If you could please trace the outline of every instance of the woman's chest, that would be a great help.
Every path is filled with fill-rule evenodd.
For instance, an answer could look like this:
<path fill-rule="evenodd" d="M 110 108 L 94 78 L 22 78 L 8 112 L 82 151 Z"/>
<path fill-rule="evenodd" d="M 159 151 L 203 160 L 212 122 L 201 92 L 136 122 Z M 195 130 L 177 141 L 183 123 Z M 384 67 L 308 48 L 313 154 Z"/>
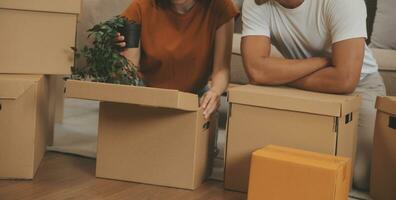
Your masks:
<path fill-rule="evenodd" d="M 207 56 L 207 52 L 211 52 L 213 46 L 215 33 L 212 26 L 204 16 L 195 16 L 198 18 L 175 18 L 171 16 L 163 15 L 154 16 L 150 19 L 142 23 L 141 46 L 144 54 L 153 59 L 164 60 L 176 62 L 181 59 L 200 59 Z"/>

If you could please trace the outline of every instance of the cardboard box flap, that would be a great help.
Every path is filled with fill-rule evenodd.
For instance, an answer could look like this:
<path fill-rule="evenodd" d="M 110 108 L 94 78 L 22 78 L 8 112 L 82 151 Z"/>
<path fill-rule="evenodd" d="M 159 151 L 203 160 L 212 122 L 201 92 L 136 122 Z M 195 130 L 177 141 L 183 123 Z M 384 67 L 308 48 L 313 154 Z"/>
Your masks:
<path fill-rule="evenodd" d="M 110 102 L 134 104 L 156 107 L 171 108 L 189 111 L 195 111 L 199 109 L 198 99 L 197 95 L 182 92 L 175 90 L 164 89 L 145 87 L 140 87 L 124 85 L 113 84 L 93 82 L 86 81 L 68 80 L 66 83 L 66 97 Z"/>
<path fill-rule="evenodd" d="M 0 79 L 0 99 L 16 99 L 20 97 L 23 94 L 31 87 L 33 86 L 34 82 L 30 81 L 25 81 L 9 79 Z"/>
<path fill-rule="evenodd" d="M 279 160 L 309 165 L 322 168 L 329 169 L 338 169 L 350 160 L 348 158 L 340 157 L 312 152 L 291 148 L 284 147 L 273 145 L 269 145 L 262 149 L 258 150 L 253 153 L 254 155 L 267 157 Z"/>
<path fill-rule="evenodd" d="M 286 110 L 316 114 L 339 117 L 346 115 L 359 109 L 361 97 L 357 95 L 338 95 L 319 93 L 284 87 L 271 87 L 248 85 L 237 87 L 229 89 L 229 102 L 234 103 L 277 109 Z"/>
<path fill-rule="evenodd" d="M 6 79 L 21 80 L 37 82 L 41 80 L 44 75 L 25 74 L 0 74 L 0 80 L 2 79 Z"/>
<path fill-rule="evenodd" d="M 381 111 L 392 115 L 396 115 L 396 97 L 387 96 L 385 97 L 377 97 L 376 104 L 376 108 Z"/>
<path fill-rule="evenodd" d="M 71 13 L 69 14 L 79 14 L 81 9 L 81 0 L 26 0 L 1 0 L 0 3 L 0 8 L 19 10 L 41 11 L 46 12 Z"/>

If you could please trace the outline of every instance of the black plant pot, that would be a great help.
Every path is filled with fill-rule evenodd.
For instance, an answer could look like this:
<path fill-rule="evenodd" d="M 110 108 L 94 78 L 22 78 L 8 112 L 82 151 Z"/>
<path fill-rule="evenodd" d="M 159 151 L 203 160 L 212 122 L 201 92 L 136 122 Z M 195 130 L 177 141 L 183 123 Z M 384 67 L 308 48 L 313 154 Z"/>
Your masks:
<path fill-rule="evenodd" d="M 125 38 L 126 45 L 125 48 L 138 48 L 140 39 L 141 27 L 140 25 L 133 22 L 127 22 L 124 27 L 120 32 Z"/>

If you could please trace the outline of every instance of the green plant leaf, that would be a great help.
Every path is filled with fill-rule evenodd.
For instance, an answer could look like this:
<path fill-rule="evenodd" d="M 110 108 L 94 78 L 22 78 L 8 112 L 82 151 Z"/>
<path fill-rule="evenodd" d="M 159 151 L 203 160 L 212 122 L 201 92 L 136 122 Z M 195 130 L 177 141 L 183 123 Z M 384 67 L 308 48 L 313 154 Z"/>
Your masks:
<path fill-rule="evenodd" d="M 72 49 L 75 53 L 76 58 L 83 58 L 86 62 L 85 66 L 78 67 L 72 66 L 72 79 L 88 79 L 97 82 L 104 82 L 120 84 L 135 85 L 141 85 L 142 81 L 137 77 L 136 67 L 131 64 L 124 56 L 120 54 L 122 48 L 115 44 L 114 39 L 116 37 L 116 33 L 122 29 L 128 21 L 125 17 L 117 16 L 105 22 L 98 23 L 88 30 L 88 38 L 92 39 L 92 43 L 91 46 L 83 46 L 80 51 L 76 48 L 72 47 Z"/>

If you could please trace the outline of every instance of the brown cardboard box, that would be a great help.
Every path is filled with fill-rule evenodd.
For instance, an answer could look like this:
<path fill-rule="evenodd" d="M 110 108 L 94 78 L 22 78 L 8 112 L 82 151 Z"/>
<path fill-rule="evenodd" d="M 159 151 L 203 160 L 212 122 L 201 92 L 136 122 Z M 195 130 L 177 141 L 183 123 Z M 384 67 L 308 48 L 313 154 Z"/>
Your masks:
<path fill-rule="evenodd" d="M 55 88 L 55 92 L 54 90 L 55 96 L 55 114 L 54 119 L 56 123 L 60 123 L 63 121 L 64 115 L 64 89 L 65 85 L 64 76 L 54 76 Z"/>
<path fill-rule="evenodd" d="M 55 123 L 60 123 L 63 121 L 64 109 L 64 93 L 65 81 L 63 80 L 64 76 L 62 75 L 50 75 L 48 76 L 49 82 L 49 90 L 50 98 L 49 102 L 50 112 L 49 118 L 50 116 L 50 126 L 51 124 L 50 131 L 48 137 L 48 145 L 53 145 L 54 139 L 54 133 Z"/>
<path fill-rule="evenodd" d="M 73 64 L 74 60 L 74 54 L 70 47 L 75 47 L 75 42 L 77 15 L 80 12 L 81 0 L 5 0 L 1 0 L 0 3 L 0 67 L 0 73 L 37 74 L 70 74 L 70 68 Z"/>
<path fill-rule="evenodd" d="M 376 102 L 377 114 L 374 140 L 373 157 L 371 169 L 371 178 L 370 195 L 376 200 L 396 200 L 396 192 L 395 188 L 396 182 L 396 97 L 378 97 Z"/>
<path fill-rule="evenodd" d="M 100 105 L 96 176 L 106 178 L 188 189 L 194 189 L 198 187 L 207 175 L 209 148 L 209 127 L 208 122 L 204 120 L 201 110 L 198 105 L 198 97 L 193 94 L 171 90 L 90 82 L 69 80 L 66 84 L 66 97 L 101 101 Z"/>
<path fill-rule="evenodd" d="M 228 127 L 225 175 L 225 188 L 228 189 L 246 192 L 247 190 L 249 174 L 251 153 L 255 150 L 270 144 L 285 146 L 316 152 L 353 158 L 355 153 L 357 125 L 359 115 L 358 110 L 360 106 L 360 96 L 345 96 L 317 93 L 282 87 L 266 87 L 247 85 L 229 89 L 229 95 L 230 107 Z"/>
<path fill-rule="evenodd" d="M 44 155 L 47 141 L 46 140 L 49 129 L 48 86 L 47 77 L 40 75 L 8 75 L 0 74 L 0 166 L 0 179 L 8 178 L 25 179 L 33 179 L 41 160 Z"/>
<path fill-rule="evenodd" d="M 288 199 L 299 200 L 347 200 L 350 186 L 351 168 L 351 159 L 347 158 L 327 155 L 283 147 L 269 145 L 263 149 L 255 151 L 252 155 L 249 185 L 248 200 L 284 200 Z"/>

